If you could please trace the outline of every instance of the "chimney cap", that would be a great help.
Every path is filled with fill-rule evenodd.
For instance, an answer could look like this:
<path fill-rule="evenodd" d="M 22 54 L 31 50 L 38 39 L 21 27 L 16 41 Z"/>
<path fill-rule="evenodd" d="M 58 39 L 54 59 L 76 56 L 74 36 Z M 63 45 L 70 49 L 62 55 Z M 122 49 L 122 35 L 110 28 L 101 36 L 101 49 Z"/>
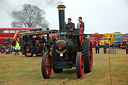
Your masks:
<path fill-rule="evenodd" d="M 57 9 L 58 8 L 60 10 L 64 10 L 66 8 L 65 5 L 58 5 Z"/>

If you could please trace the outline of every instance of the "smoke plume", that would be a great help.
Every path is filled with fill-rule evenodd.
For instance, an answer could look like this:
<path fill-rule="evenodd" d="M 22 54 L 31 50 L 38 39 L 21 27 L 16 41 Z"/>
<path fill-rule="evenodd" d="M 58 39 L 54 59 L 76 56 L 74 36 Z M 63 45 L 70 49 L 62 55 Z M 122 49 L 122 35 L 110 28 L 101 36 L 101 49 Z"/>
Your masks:
<path fill-rule="evenodd" d="M 46 0 L 47 5 L 54 6 L 56 6 L 60 4 L 63 4 L 64 2 L 60 0 Z"/>

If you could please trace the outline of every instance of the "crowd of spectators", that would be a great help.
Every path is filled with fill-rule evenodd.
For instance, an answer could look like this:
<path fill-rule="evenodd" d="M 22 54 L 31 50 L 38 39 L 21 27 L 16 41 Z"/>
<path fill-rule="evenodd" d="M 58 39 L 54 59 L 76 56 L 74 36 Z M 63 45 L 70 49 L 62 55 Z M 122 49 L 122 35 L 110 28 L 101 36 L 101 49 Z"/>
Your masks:
<path fill-rule="evenodd" d="M 0 50 L 1 54 L 12 54 L 13 51 L 14 53 L 14 47 L 12 46 L 0 46 Z"/>
<path fill-rule="evenodd" d="M 17 40 L 15 46 L 9 46 L 11 45 L 6 46 L 2 46 L 1 44 L 0 49 L 0 53 L 3 54 L 13 54 L 11 53 L 15 52 L 14 55 L 19 55 L 19 52 L 18 52 L 20 49 L 19 42 L 18 44 Z"/>

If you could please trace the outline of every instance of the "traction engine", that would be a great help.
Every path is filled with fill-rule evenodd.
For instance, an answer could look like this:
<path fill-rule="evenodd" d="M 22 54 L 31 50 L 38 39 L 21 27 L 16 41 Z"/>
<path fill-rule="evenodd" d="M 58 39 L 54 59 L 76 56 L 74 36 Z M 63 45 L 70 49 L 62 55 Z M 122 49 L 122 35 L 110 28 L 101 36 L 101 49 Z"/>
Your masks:
<path fill-rule="evenodd" d="M 64 9 L 67 8 L 63 5 L 60 5 L 56 8 L 58 8 L 59 14 L 59 37 L 54 43 L 52 47 L 52 50 L 51 55 L 49 52 L 45 52 L 43 56 L 42 57 L 41 69 L 43 77 L 46 79 L 47 79 L 51 77 L 52 70 L 53 68 L 54 73 L 60 73 L 64 70 L 63 69 L 73 68 L 71 67 L 76 67 L 76 72 L 77 78 L 80 78 L 84 76 L 84 73 L 88 73 L 92 71 L 93 63 L 93 59 L 92 44 L 89 40 L 85 38 L 81 24 L 79 24 L 79 28 L 75 29 L 74 32 L 69 32 L 71 31 L 66 32 L 65 23 L 65 16 Z"/>

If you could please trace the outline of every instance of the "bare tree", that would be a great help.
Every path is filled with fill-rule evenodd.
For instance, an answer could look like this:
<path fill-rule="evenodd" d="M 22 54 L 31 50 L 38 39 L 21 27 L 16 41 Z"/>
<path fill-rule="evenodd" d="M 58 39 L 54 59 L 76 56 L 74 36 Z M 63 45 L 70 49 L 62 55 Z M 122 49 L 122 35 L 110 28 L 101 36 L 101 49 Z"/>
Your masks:
<path fill-rule="evenodd" d="M 39 7 L 32 5 L 28 4 L 24 4 L 23 7 L 23 9 L 19 11 L 14 11 L 12 12 L 12 16 L 15 20 L 11 22 L 12 27 L 41 27 L 46 28 L 50 25 L 49 24 L 46 20 L 45 18 L 45 14 L 46 14 L 44 10 L 39 8 Z"/>

